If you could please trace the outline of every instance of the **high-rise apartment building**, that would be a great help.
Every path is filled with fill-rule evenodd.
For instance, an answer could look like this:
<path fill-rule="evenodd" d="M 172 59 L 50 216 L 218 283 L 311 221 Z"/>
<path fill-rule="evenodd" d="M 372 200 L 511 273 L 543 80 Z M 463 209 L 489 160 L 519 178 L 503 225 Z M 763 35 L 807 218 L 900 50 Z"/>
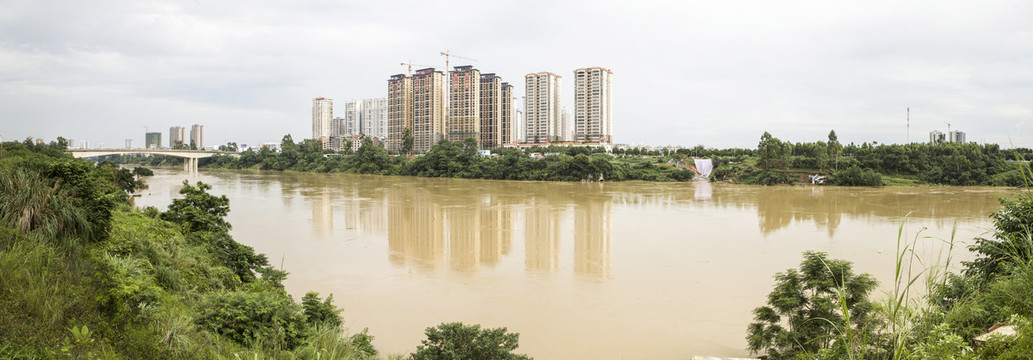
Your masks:
<path fill-rule="evenodd" d="M 347 134 L 345 130 L 347 128 L 345 118 L 341 117 L 334 117 L 331 121 L 331 137 L 339 138 L 344 136 Z"/>
<path fill-rule="evenodd" d="M 180 126 L 174 126 L 170 127 L 169 134 L 169 148 L 177 148 L 177 143 L 184 145 L 189 146 L 188 142 L 186 138 L 185 128 Z"/>
<path fill-rule="evenodd" d="M 145 135 L 145 149 L 157 149 L 161 148 L 161 132 L 147 132 Z M 82 142 L 85 144 L 85 140 Z"/>
<path fill-rule="evenodd" d="M 362 100 L 361 108 L 362 112 L 362 127 L 361 132 L 366 135 L 382 139 L 386 138 L 388 131 L 388 102 L 387 98 L 374 98 L 372 99 L 366 99 Z"/>
<path fill-rule="evenodd" d="M 568 108 L 563 108 L 561 112 L 560 131 L 559 140 L 565 142 L 569 142 L 573 140 L 573 123 L 571 113 Z"/>
<path fill-rule="evenodd" d="M 412 111 L 412 131 L 414 139 L 414 150 L 420 152 L 427 152 L 436 144 L 445 137 L 445 89 L 444 85 L 445 77 L 443 73 L 432 68 L 425 68 L 417 71 L 412 77 L 413 100 Z"/>
<path fill-rule="evenodd" d="M 401 151 L 403 136 L 405 129 L 413 130 L 413 87 L 412 78 L 402 74 L 394 75 L 388 80 L 387 115 L 388 126 L 387 127 L 387 149 L 393 151 Z"/>
<path fill-rule="evenodd" d="M 190 141 L 193 149 L 204 149 L 204 125 L 194 124 L 191 128 L 190 137 Z"/>
<path fill-rule="evenodd" d="M 945 134 L 937 130 L 934 130 L 929 133 L 929 142 L 933 144 L 942 143 L 946 141 Z"/>
<path fill-rule="evenodd" d="M 501 85 L 501 93 L 500 97 L 501 103 L 501 107 L 499 111 L 501 116 L 500 130 L 501 136 L 501 141 L 500 145 L 510 143 L 514 141 L 514 107 L 513 86 L 508 83 L 504 82 Z"/>
<path fill-rule="evenodd" d="M 133 147 L 133 139 L 125 139 L 125 149 L 132 149 Z"/>
<path fill-rule="evenodd" d="M 319 97 L 313 98 L 312 109 L 312 139 L 319 140 L 330 137 L 332 128 L 331 124 L 333 117 L 333 100 L 328 98 Z"/>
<path fill-rule="evenodd" d="M 611 85 L 612 71 L 601 67 L 591 67 L 574 70 L 575 82 L 575 142 L 594 142 L 612 144 L 612 122 Z"/>
<path fill-rule="evenodd" d="M 548 72 L 525 74 L 526 93 L 525 109 L 526 125 L 526 137 L 525 142 L 532 143 L 543 143 L 554 142 L 558 140 L 561 105 L 560 98 L 560 75 Z"/>
<path fill-rule="evenodd" d="M 524 112 L 525 104 L 520 106 L 515 106 L 516 108 L 514 115 L 513 128 L 514 129 L 513 140 L 515 142 L 526 142 L 527 137 L 526 134 L 527 127 L 526 124 L 526 117 Z"/>
<path fill-rule="evenodd" d="M 446 133 L 450 141 L 460 142 L 467 138 L 474 138 L 480 140 L 480 112 L 481 90 L 480 71 L 470 66 L 456 66 L 454 70 L 449 72 L 449 115 L 446 121 Z"/>
<path fill-rule="evenodd" d="M 495 74 L 481 74 L 480 81 L 480 148 L 487 149 L 491 149 L 501 147 L 504 142 L 502 129 L 503 125 L 502 86 L 501 78 L 495 75 Z"/>
<path fill-rule="evenodd" d="M 355 100 L 345 102 L 344 113 L 344 132 L 340 134 L 331 134 L 337 136 L 347 136 L 360 134 L 362 125 L 362 120 L 361 101 Z"/>
<path fill-rule="evenodd" d="M 949 142 L 960 143 L 965 143 L 966 141 L 966 133 L 965 133 L 961 131 L 954 130 L 950 130 L 948 136 L 948 140 Z"/>

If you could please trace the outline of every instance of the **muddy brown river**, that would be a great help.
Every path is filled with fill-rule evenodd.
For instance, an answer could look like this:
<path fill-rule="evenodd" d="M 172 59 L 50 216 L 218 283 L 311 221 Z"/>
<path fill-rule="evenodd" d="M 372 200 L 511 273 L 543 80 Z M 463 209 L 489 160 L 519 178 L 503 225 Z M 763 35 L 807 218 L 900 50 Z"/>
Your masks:
<path fill-rule="evenodd" d="M 854 263 L 855 271 L 875 274 L 885 290 L 892 287 L 895 248 L 901 219 L 911 213 L 904 227 L 905 239 L 917 241 L 918 251 L 930 263 L 946 256 L 946 243 L 956 225 L 954 261 L 970 258 L 963 246 L 990 228 L 987 214 L 999 208 L 998 199 L 1015 190 L 983 187 L 908 187 L 852 188 L 797 186 L 767 187 L 703 183 L 584 183 L 524 182 L 245 171 L 202 170 L 192 175 L 176 169 L 157 169 L 136 205 L 166 208 L 184 179 L 212 184 L 214 193 L 229 196 L 234 239 L 268 255 L 270 262 L 290 272 L 285 288 L 298 300 L 307 290 L 333 295 L 351 333 L 368 328 L 382 354 L 414 352 L 426 327 L 456 321 L 520 332 L 519 352 L 541 359 L 683 359 L 695 356 L 747 356 L 745 334 L 753 308 L 762 305 L 773 284 L 772 274 L 797 265 L 804 250 L 818 250 Z"/>

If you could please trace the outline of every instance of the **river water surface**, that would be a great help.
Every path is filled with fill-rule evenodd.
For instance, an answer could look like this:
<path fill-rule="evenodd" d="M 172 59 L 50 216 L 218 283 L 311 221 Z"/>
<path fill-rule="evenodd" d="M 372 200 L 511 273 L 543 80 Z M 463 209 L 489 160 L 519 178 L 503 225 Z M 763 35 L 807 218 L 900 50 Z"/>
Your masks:
<path fill-rule="evenodd" d="M 797 186 L 766 187 L 703 183 L 586 183 L 524 182 L 245 171 L 202 170 L 195 175 L 172 169 L 157 169 L 136 205 L 166 208 L 184 179 L 212 184 L 212 193 L 229 196 L 234 239 L 268 255 L 271 263 L 290 272 L 285 288 L 298 300 L 307 290 L 333 295 L 351 333 L 368 327 L 377 348 L 384 353 L 414 352 L 426 327 L 456 320 L 520 332 L 519 352 L 541 359 L 683 359 L 694 355 L 747 356 L 745 333 L 752 309 L 764 303 L 775 273 L 800 264 L 802 251 L 817 250 L 855 263 L 855 271 L 873 273 L 885 289 L 891 287 L 898 227 L 905 214 L 912 213 L 903 229 L 907 239 L 918 239 L 920 253 L 934 259 L 957 224 L 955 260 L 968 258 L 963 246 L 990 228 L 988 213 L 999 208 L 998 198 L 1007 195 L 1010 189 L 977 187 L 908 187 L 852 188 Z"/>

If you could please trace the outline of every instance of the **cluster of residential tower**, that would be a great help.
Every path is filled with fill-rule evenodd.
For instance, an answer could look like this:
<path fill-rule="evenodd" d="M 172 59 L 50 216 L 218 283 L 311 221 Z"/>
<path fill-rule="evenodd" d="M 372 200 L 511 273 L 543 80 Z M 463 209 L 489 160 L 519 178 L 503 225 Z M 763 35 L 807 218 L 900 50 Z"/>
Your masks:
<path fill-rule="evenodd" d="M 368 136 L 392 151 L 402 150 L 407 131 L 412 138 L 412 152 L 426 152 L 441 140 L 460 141 L 473 137 L 483 149 L 564 143 L 604 145 L 612 145 L 611 70 L 599 67 L 582 68 L 574 71 L 575 89 L 575 105 L 573 117 L 561 107 L 560 75 L 548 72 L 525 74 L 525 100 L 522 109 L 517 108 L 512 86 L 494 73 L 484 73 L 470 65 L 455 66 L 447 75 L 432 68 L 421 69 L 410 75 L 399 74 L 389 77 L 387 97 L 345 102 L 345 116 L 335 118 L 333 99 L 318 97 L 313 99 L 312 120 L 312 139 L 321 140 L 325 149 L 341 150 L 350 142 L 353 148 L 359 147 L 359 136 Z"/>

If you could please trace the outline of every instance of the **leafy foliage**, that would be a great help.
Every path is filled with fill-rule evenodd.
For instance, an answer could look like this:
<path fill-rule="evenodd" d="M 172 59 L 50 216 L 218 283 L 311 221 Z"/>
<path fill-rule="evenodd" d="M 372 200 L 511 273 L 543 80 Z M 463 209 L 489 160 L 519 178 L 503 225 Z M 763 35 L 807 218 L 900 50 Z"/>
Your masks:
<path fill-rule="evenodd" d="M 856 166 L 852 166 L 844 170 L 835 171 L 829 179 L 830 184 L 845 186 L 879 186 L 883 185 L 883 181 L 881 175 L 870 169 L 862 169 Z"/>
<path fill-rule="evenodd" d="M 798 269 L 789 269 L 775 275 L 776 285 L 768 297 L 768 305 L 754 309 L 754 322 L 748 326 L 748 350 L 755 353 L 762 352 L 770 359 L 787 359 L 806 354 L 817 354 L 819 350 L 836 348 L 847 352 L 845 340 L 866 339 L 874 338 L 881 322 L 874 316 L 874 306 L 868 299 L 868 295 L 878 284 L 870 274 L 854 275 L 850 261 L 828 259 L 825 253 L 807 251 Z"/>
<path fill-rule="evenodd" d="M 254 292 L 243 290 L 239 291 L 211 293 L 199 302 L 197 323 L 202 326 L 246 346 L 259 344 L 273 348 L 293 349 L 303 344 L 308 330 L 308 324 L 298 305 L 291 302 L 288 297 L 268 292 Z"/>
<path fill-rule="evenodd" d="M 422 341 L 422 345 L 417 347 L 417 351 L 409 357 L 414 360 L 436 360 L 451 359 L 460 360 L 493 359 L 507 360 L 518 359 L 531 359 L 525 355 L 511 353 L 518 347 L 519 333 L 508 333 L 506 328 L 481 329 L 480 325 L 465 325 L 459 321 L 451 323 L 443 323 L 435 327 L 427 328 L 425 332 L 427 339 Z"/>
<path fill-rule="evenodd" d="M 302 299 L 302 305 L 304 309 L 304 314 L 309 324 L 314 325 L 324 325 L 334 327 L 338 327 L 342 325 L 342 321 L 340 315 L 341 310 L 332 304 L 333 295 L 328 295 L 325 301 L 320 301 L 319 293 L 315 292 L 308 292 Z"/>

